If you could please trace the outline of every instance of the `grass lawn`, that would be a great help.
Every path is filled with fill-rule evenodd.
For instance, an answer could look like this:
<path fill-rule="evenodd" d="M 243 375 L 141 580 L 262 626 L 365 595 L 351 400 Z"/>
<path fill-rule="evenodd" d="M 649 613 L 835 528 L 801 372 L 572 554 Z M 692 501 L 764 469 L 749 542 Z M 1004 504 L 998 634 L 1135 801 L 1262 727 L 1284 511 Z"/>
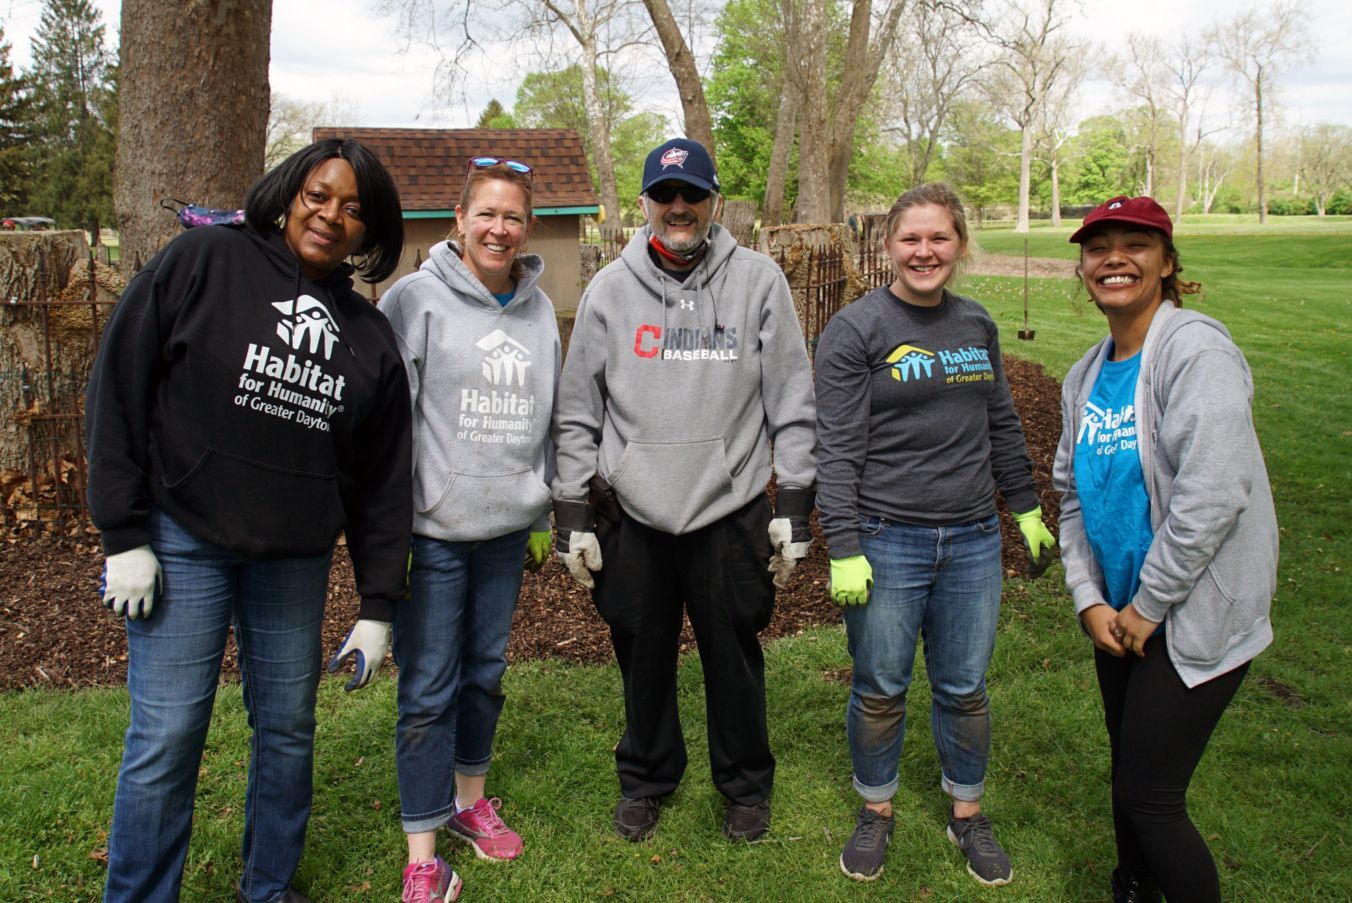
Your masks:
<path fill-rule="evenodd" d="M 990 676 L 996 734 L 986 805 L 1015 864 L 1014 884 L 986 891 L 972 881 L 943 835 L 944 809 L 927 718 L 928 690 L 921 671 L 913 688 L 896 828 L 885 874 L 871 885 L 849 882 L 835 864 L 856 808 L 842 726 L 847 687 L 835 677 L 849 662 L 841 629 L 824 627 L 768 648 L 772 742 L 780 759 L 771 839 L 751 847 L 729 845 L 717 835 L 722 806 L 708 779 L 699 660 L 682 662 L 681 690 L 691 762 L 685 783 L 665 810 L 656 840 L 635 846 L 615 838 L 608 823 L 617 788 L 610 751 L 623 722 L 616 669 L 529 663 L 512 667 L 490 791 L 505 799 L 504 815 L 526 838 L 525 858 L 507 866 L 482 864 L 447 838 L 441 848 L 466 881 L 465 900 L 909 900 L 1104 901 L 1113 857 L 1106 782 L 1107 751 L 1088 644 L 1076 630 L 1058 568 L 1044 582 L 1007 582 L 1000 639 Z M 1188 303 L 1225 321 L 1255 369 L 1257 424 L 1272 475 L 1284 540 L 1273 647 L 1259 658 L 1219 729 L 1193 785 L 1191 812 L 1216 855 L 1227 900 L 1352 900 L 1352 852 L 1348 845 L 1352 638 L 1346 615 L 1352 480 L 1352 395 L 1346 388 L 1352 291 L 1352 226 L 1306 220 L 1303 229 L 1252 234 L 1246 224 L 1189 228 L 1178 237 L 1187 276 L 1202 281 L 1207 294 Z M 128 705 L 125 691 L 31 692 L 0 695 L 6 743 L 0 766 L 0 900 L 97 900 L 104 870 L 101 860 Z M 382 676 L 361 693 L 345 695 L 336 679 L 321 689 L 315 808 L 298 885 L 318 901 L 394 899 L 403 858 L 392 747 L 395 702 L 393 680 Z M 202 771 L 184 900 L 226 900 L 237 873 L 248 735 L 236 686 L 222 689 Z M 1018 342 L 1023 283 L 1013 279 L 968 278 L 961 289 L 987 303 L 1001 325 L 1006 350 L 1042 362 L 1058 377 L 1106 327 L 1070 281 L 1035 281 L 1030 302 L 1035 342 Z M 1065 230 L 1035 229 L 1029 242 L 1036 256 L 1071 256 Z M 988 251 L 1021 253 L 1023 236 L 988 229 L 977 236 Z"/>

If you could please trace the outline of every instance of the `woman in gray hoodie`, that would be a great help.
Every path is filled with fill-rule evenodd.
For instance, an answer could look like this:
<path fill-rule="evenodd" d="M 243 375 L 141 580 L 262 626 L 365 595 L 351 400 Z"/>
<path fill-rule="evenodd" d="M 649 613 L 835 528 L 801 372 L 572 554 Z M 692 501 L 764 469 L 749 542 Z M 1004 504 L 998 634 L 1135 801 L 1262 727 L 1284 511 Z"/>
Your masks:
<path fill-rule="evenodd" d="M 1151 198 L 1117 197 L 1092 210 L 1069 241 L 1080 244 L 1080 275 L 1091 298 L 1108 319 L 1110 334 L 1072 368 L 1063 385 L 1061 438 L 1054 468 L 1055 487 L 1063 494 L 1060 535 L 1066 578 L 1082 626 L 1092 641 L 1111 748 L 1112 804 L 1118 861 L 1111 878 L 1113 901 L 1189 900 L 1204 903 L 1221 899 L 1217 872 L 1208 848 L 1186 813 L 1186 789 L 1215 727 L 1238 688 L 1250 662 L 1272 639 L 1269 610 L 1276 583 L 1277 527 L 1271 493 L 1252 418 L 1253 381 L 1246 361 L 1219 321 L 1180 307 L 1179 295 L 1197 288 L 1182 281 L 1169 215 Z"/>
<path fill-rule="evenodd" d="M 532 221 L 531 168 L 524 163 L 489 156 L 472 158 L 456 214 L 457 239 L 433 245 L 422 268 L 398 281 L 379 303 L 396 334 L 409 378 L 413 411 L 413 540 L 409 574 L 410 598 L 398 607 L 394 624 L 394 653 L 399 675 L 396 763 L 409 858 L 404 874 L 404 900 L 454 900 L 461 880 L 435 852 L 436 829 L 444 825 L 485 860 L 510 860 L 521 854 L 522 840 L 496 813 L 501 801 L 483 796 L 495 728 L 504 700 L 505 651 L 524 566 L 541 566 L 550 548 L 550 491 L 555 460 L 549 434 L 560 362 L 560 341 L 552 303 L 537 284 L 544 268 L 539 256 L 522 254 Z"/>

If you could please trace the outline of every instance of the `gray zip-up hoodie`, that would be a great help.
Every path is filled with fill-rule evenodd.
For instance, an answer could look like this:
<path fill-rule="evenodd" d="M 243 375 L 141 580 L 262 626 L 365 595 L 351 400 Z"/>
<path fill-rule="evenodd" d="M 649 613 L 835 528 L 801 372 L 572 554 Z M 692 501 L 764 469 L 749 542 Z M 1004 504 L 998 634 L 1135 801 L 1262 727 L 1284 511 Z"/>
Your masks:
<path fill-rule="evenodd" d="M 563 372 L 553 434 L 558 448 L 558 473 L 552 487 L 556 501 L 586 501 L 588 480 L 597 473 L 611 483 L 624 510 L 641 523 L 670 534 L 687 534 L 734 512 L 765 490 L 773 464 L 780 488 L 809 488 L 815 479 L 815 405 L 806 348 L 784 275 L 769 257 L 741 247 L 721 226 L 713 225 L 707 253 L 682 284 L 660 270 L 648 255 L 649 227 L 638 231 L 617 259 L 599 272 L 583 295 Z"/>
<path fill-rule="evenodd" d="M 553 478 L 554 456 L 549 433 L 560 367 L 560 341 L 553 305 L 537 284 L 544 265 L 536 254 L 517 258 L 515 295 L 504 308 L 464 265 L 456 243 L 435 244 L 419 270 L 400 279 L 382 297 L 379 307 L 393 326 L 408 375 L 413 405 L 414 533 L 450 541 L 484 540 L 528 527 L 535 532 L 549 530 L 549 481 Z"/>
<path fill-rule="evenodd" d="M 1277 585 L 1278 533 L 1270 486 L 1252 420 L 1253 381 L 1247 363 L 1221 323 L 1195 311 L 1180 309 L 1166 299 L 1153 317 L 1146 336 L 1135 397 L 1138 447 L 1155 535 L 1140 572 L 1140 586 L 1131 604 L 1148 620 L 1166 622 L 1165 638 L 1171 661 L 1189 688 L 1225 673 L 1253 658 L 1271 643 L 1270 604 Z M 1060 523 L 1062 558 L 1077 614 L 1095 604 L 1106 603 L 1101 571 L 1086 538 L 1074 471 L 1074 448 L 1081 415 L 1112 342 L 1106 337 L 1070 370 L 1062 389 L 1062 433 L 1054 467 L 1054 485 L 1063 495 Z"/>

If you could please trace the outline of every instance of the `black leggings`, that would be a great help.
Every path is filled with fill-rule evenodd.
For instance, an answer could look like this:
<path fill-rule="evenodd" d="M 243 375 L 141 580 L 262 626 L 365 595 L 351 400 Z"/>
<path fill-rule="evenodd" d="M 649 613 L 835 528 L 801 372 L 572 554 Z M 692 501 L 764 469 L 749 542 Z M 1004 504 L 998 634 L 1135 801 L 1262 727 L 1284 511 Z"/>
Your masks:
<path fill-rule="evenodd" d="M 1130 654 L 1120 659 L 1096 649 L 1095 661 L 1111 746 L 1112 804 L 1119 870 L 1125 874 L 1153 878 L 1169 901 L 1180 903 L 1207 903 L 1220 900 L 1219 882 L 1214 862 L 1205 842 L 1186 813 L 1187 787 L 1215 728 L 1248 669 L 1248 663 L 1193 688 L 1187 688 L 1169 660 L 1163 636 L 1148 639 L 1144 659 Z"/>

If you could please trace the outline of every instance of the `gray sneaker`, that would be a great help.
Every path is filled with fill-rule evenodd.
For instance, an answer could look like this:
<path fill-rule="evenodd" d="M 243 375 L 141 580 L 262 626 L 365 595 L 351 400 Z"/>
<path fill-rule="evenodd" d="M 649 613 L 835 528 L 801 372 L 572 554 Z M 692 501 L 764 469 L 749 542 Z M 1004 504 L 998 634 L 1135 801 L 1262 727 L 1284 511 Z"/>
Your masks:
<path fill-rule="evenodd" d="M 876 879 L 883 872 L 885 855 L 894 828 L 894 817 L 882 815 L 862 805 L 856 817 L 856 825 L 854 831 L 844 847 L 839 860 L 840 869 L 846 876 L 856 880 L 869 881 Z"/>
<path fill-rule="evenodd" d="M 948 839 L 962 850 L 968 861 L 967 870 L 981 884 L 989 886 L 1007 885 L 1012 879 L 1012 868 L 1008 856 L 994 837 L 989 818 L 982 812 L 965 819 L 958 819 L 950 815 L 947 830 Z"/>

